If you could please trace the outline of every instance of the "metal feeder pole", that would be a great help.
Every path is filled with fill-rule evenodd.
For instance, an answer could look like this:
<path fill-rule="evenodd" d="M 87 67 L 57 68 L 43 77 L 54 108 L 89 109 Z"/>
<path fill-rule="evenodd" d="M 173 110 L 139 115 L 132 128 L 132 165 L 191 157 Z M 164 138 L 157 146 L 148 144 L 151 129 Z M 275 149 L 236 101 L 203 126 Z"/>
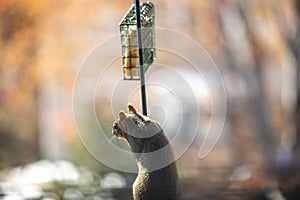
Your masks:
<path fill-rule="evenodd" d="M 146 92 L 145 78 L 144 71 L 144 63 L 143 46 L 143 42 L 141 26 L 140 7 L 140 0 L 135 0 L 136 17 L 137 27 L 137 32 L 139 59 L 139 67 L 140 81 L 141 89 L 142 107 L 142 113 L 147 116 L 147 111 Z"/>

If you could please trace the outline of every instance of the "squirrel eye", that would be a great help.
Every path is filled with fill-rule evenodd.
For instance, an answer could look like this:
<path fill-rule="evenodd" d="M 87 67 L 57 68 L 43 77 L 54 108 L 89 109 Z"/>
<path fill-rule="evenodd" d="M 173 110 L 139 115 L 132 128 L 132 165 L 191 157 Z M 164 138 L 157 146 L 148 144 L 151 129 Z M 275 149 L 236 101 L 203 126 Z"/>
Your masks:
<path fill-rule="evenodd" d="M 114 131 L 117 131 L 117 124 L 115 123 L 114 122 L 113 127 Z"/>
<path fill-rule="evenodd" d="M 137 125 L 138 123 L 137 119 L 133 118 L 133 122 Z"/>

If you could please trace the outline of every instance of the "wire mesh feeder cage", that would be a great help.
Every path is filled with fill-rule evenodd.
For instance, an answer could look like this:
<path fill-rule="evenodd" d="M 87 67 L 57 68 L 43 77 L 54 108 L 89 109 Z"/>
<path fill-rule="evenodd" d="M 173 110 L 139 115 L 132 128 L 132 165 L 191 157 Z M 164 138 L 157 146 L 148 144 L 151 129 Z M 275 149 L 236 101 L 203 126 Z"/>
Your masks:
<path fill-rule="evenodd" d="M 122 49 L 123 75 L 124 80 L 140 80 L 139 67 L 138 40 L 137 35 L 136 16 L 135 5 L 133 4 L 129 10 L 125 15 L 119 24 L 120 28 Z M 150 65 L 154 62 L 156 54 L 155 53 L 155 31 L 154 27 L 155 17 L 155 11 L 154 6 L 151 2 L 141 3 L 141 13 L 140 11 L 142 30 L 143 51 L 144 59 L 144 73 L 146 72 Z"/>

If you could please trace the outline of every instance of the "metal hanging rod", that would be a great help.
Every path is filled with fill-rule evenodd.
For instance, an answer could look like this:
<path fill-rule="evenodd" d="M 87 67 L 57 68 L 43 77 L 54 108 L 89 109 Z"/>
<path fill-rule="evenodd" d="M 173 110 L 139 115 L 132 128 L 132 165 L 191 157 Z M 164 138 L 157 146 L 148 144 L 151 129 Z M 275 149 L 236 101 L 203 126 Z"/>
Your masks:
<path fill-rule="evenodd" d="M 140 10 L 141 12 L 140 5 L 140 0 L 135 0 L 136 17 L 137 31 L 138 46 L 139 62 L 139 69 L 140 79 L 141 91 L 142 109 L 142 113 L 147 116 L 147 109 L 146 90 L 145 80 L 144 69 L 144 63 L 143 46 L 143 42 L 141 24 L 141 19 Z"/>

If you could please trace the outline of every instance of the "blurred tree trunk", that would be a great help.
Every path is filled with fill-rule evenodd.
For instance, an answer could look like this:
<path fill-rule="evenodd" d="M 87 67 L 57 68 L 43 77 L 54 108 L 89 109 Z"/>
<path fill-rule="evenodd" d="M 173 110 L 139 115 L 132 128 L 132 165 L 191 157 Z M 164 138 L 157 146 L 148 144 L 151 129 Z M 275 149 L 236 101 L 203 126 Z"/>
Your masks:
<path fill-rule="evenodd" d="M 244 102 L 241 98 L 238 102 L 229 102 L 228 117 L 232 127 L 235 137 L 243 138 L 239 132 L 243 131 L 240 127 L 241 117 L 247 120 L 248 114 L 251 120 L 248 120 L 246 128 L 251 129 L 250 132 L 257 133 L 256 138 L 257 144 L 252 144 L 253 146 L 258 145 L 260 152 L 263 156 L 265 166 L 268 168 L 273 166 L 274 156 L 274 151 L 276 146 L 274 138 L 272 134 L 273 132 L 271 124 L 269 120 L 270 118 L 264 91 L 263 90 L 264 86 L 262 72 L 262 66 L 261 62 L 263 58 L 263 54 L 260 51 L 261 47 L 257 45 L 248 22 L 248 19 L 243 9 L 244 3 L 237 4 L 226 2 L 228 3 L 216 1 L 219 3 L 220 30 L 224 41 L 223 50 L 225 54 L 229 68 L 229 73 L 234 72 L 240 75 L 245 81 L 248 95 Z M 238 17 L 241 22 L 240 26 L 243 30 L 240 32 L 245 32 L 244 36 L 250 49 L 253 60 L 249 61 L 246 63 L 241 63 L 236 59 L 240 59 L 248 60 L 244 56 L 241 49 L 242 47 L 231 44 L 229 38 L 236 37 L 230 34 L 234 33 L 227 29 L 232 29 L 235 27 L 227 27 L 231 25 L 226 24 L 226 17 L 221 14 L 225 12 L 229 13 L 233 17 Z M 230 10 L 224 10 L 228 5 Z M 235 54 L 239 51 L 239 55 Z M 236 128 L 240 131 L 235 131 Z"/>
<path fill-rule="evenodd" d="M 297 164 L 299 167 L 300 155 L 300 1 L 296 0 L 291 3 L 291 7 L 295 18 L 286 17 L 286 13 L 291 10 L 282 9 L 281 3 L 275 4 L 273 5 L 274 13 L 276 13 L 276 21 L 278 26 L 281 33 L 284 38 L 286 46 L 294 59 L 293 67 L 295 67 L 295 70 L 291 72 L 296 75 L 290 78 L 295 86 L 295 95 L 295 104 L 291 107 L 295 108 L 289 112 L 290 118 L 290 123 L 286 126 L 292 126 L 292 130 L 295 135 L 294 145 L 292 150 L 294 155 L 292 160 L 288 167 L 292 169 L 298 169 Z M 293 175 L 294 170 L 284 169 L 286 171 L 292 172 Z M 294 20 L 292 24 L 291 20 Z M 292 91 L 294 88 L 291 88 Z"/>
<path fill-rule="evenodd" d="M 230 147 L 236 149 L 233 151 L 237 163 L 240 164 L 246 162 L 247 153 L 247 149 L 245 149 L 241 141 L 243 137 L 239 128 L 239 119 L 241 119 L 241 113 L 246 112 L 246 109 L 239 104 L 242 102 L 230 101 L 229 98 L 231 97 L 226 97 L 228 108 L 226 115 L 227 115 L 227 122 L 230 126 L 230 131 L 232 135 L 234 147 Z M 229 76 L 236 71 L 239 71 L 235 58 L 229 47 L 230 42 L 229 41 L 224 20 L 225 16 L 221 15 L 224 14 L 224 6 L 225 2 L 216 1 L 215 9 L 216 7 L 215 13 L 218 18 L 220 29 L 220 37 L 224 40 L 224 44 L 222 45 L 222 49 L 226 58 L 226 63 L 227 69 L 223 70 Z"/>
<path fill-rule="evenodd" d="M 295 85 L 296 91 L 295 98 L 296 96 L 295 103 L 295 107 L 293 116 L 294 120 L 294 128 L 296 136 L 295 140 L 294 149 L 293 149 L 295 154 L 297 154 L 296 157 L 300 158 L 300 1 L 296 0 L 294 1 L 295 23 L 295 34 L 292 29 L 292 32 L 290 29 L 285 23 L 281 23 L 279 26 L 281 27 L 287 45 L 295 60 Z M 276 11 L 280 10 L 280 6 L 278 6 L 277 8 L 276 6 Z M 279 21 L 281 16 L 277 16 L 277 20 Z"/>
<path fill-rule="evenodd" d="M 38 138 L 37 109 L 38 74 L 37 69 L 36 56 L 38 47 L 36 29 L 36 16 L 30 2 L 6 1 L 0 8 L 0 57 L 0 89 L 1 93 L 0 108 L 0 140 L 3 145 L 0 145 L 0 150 L 4 151 L 3 154 L 11 156 L 3 156 L 2 162 L 8 167 L 12 165 L 26 164 L 38 159 L 37 142 Z"/>
<path fill-rule="evenodd" d="M 291 49 L 295 58 L 296 62 L 296 92 L 297 92 L 296 96 L 295 115 L 295 121 L 296 139 L 295 146 L 294 150 L 297 155 L 297 157 L 300 156 L 300 54 L 300 5 L 300 1 L 296 0 L 295 2 L 296 6 L 296 18 L 297 16 L 296 23 L 296 34 L 294 39 L 290 43 Z"/>
<path fill-rule="evenodd" d="M 262 63 L 265 59 L 263 49 L 264 47 L 260 45 L 254 33 L 249 21 L 249 16 L 247 16 L 247 11 L 246 4 L 239 3 L 238 6 L 239 12 L 244 22 L 246 35 L 252 57 L 253 67 L 254 67 L 251 73 L 247 77 L 247 84 L 249 84 L 250 89 L 254 92 L 251 99 L 249 99 L 249 104 L 252 104 L 252 109 L 248 110 L 252 113 L 252 117 L 256 120 L 257 131 L 255 131 L 259 134 L 261 141 L 262 147 L 265 152 L 265 156 L 264 156 L 266 167 L 273 168 L 274 166 L 275 153 L 277 145 L 274 137 L 275 135 L 275 131 L 272 126 L 270 120 L 271 118 L 266 96 L 263 73 L 263 67 L 264 67 Z"/>

